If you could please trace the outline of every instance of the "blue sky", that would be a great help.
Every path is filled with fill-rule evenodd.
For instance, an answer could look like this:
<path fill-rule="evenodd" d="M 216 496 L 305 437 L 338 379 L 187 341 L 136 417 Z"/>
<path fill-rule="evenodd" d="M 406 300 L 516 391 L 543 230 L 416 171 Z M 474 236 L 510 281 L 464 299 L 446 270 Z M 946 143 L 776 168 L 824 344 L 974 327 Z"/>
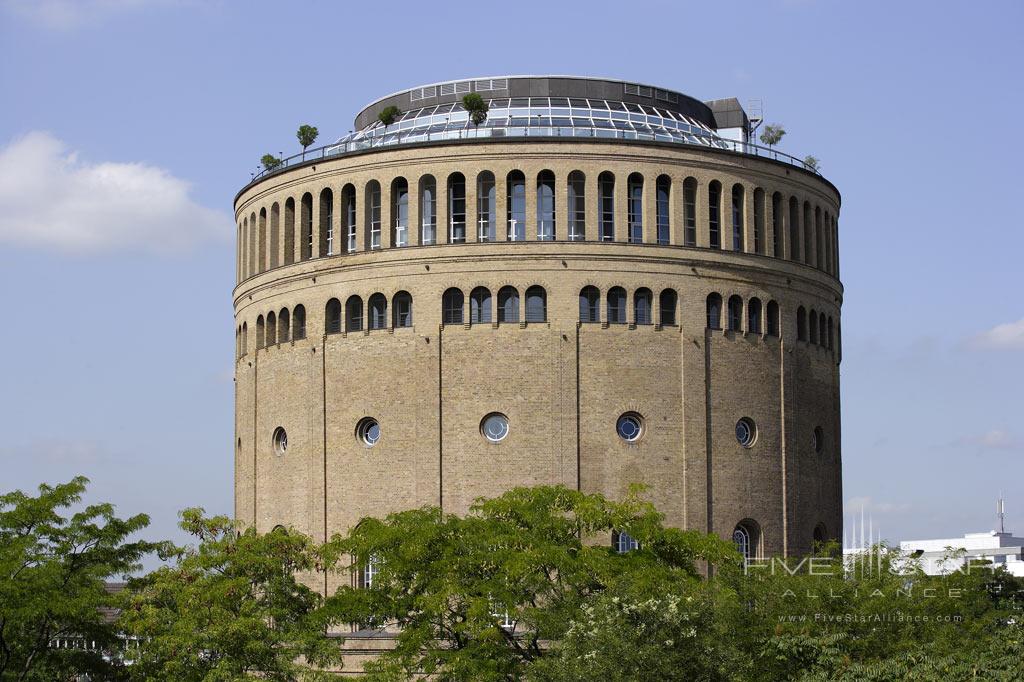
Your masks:
<path fill-rule="evenodd" d="M 839 237 L 844 287 L 842 381 L 844 493 L 851 514 L 864 506 L 888 540 L 949 536 L 993 528 L 996 495 L 1005 491 L 1009 527 L 1024 535 L 1024 398 L 1024 312 L 1020 258 L 1024 240 L 1019 207 L 1024 149 L 1016 119 L 1024 109 L 1022 3 L 768 1 L 745 3 L 485 3 L 197 2 L 169 0 L 0 0 L 0 278 L 6 331 L 0 354 L 1 491 L 86 474 L 92 479 L 91 498 L 114 501 L 122 513 L 149 512 L 154 535 L 175 537 L 176 510 L 193 504 L 226 514 L 232 509 L 232 199 L 265 152 L 296 152 L 295 129 L 301 123 L 317 124 L 325 141 L 346 133 L 363 103 L 416 84 L 481 75 L 556 73 L 614 77 L 662 85 L 705 99 L 762 100 L 766 118 L 789 130 L 780 148 L 797 156 L 813 154 L 843 195 Z"/>

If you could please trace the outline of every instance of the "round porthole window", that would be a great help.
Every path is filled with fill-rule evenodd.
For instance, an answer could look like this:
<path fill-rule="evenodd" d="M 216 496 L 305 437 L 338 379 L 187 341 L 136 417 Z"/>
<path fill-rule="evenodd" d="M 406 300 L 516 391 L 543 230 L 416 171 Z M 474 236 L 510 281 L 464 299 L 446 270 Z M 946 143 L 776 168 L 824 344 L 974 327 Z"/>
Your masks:
<path fill-rule="evenodd" d="M 372 447 L 377 444 L 381 436 L 381 428 L 379 424 L 375 419 L 367 417 L 363 419 L 358 423 L 356 432 L 358 440 L 367 447 Z"/>
<path fill-rule="evenodd" d="M 273 433 L 272 441 L 275 452 L 279 455 L 284 455 L 287 449 L 288 445 L 287 432 L 281 427 L 277 427 Z"/>
<path fill-rule="evenodd" d="M 616 425 L 616 429 L 619 436 L 624 440 L 628 442 L 635 442 L 641 438 L 643 431 L 643 419 L 639 414 L 630 412 L 620 416 Z"/>
<path fill-rule="evenodd" d="M 491 413 L 484 418 L 481 424 L 481 432 L 488 441 L 498 443 L 508 436 L 509 428 L 509 424 L 506 416 L 499 413 Z"/>
<path fill-rule="evenodd" d="M 815 453 L 822 454 L 824 447 L 824 436 L 823 429 L 819 426 L 814 428 L 812 436 L 812 442 Z"/>
<path fill-rule="evenodd" d="M 756 426 L 752 419 L 745 417 L 737 421 L 735 430 L 737 441 L 744 447 L 750 448 L 755 443 L 757 436 Z"/>

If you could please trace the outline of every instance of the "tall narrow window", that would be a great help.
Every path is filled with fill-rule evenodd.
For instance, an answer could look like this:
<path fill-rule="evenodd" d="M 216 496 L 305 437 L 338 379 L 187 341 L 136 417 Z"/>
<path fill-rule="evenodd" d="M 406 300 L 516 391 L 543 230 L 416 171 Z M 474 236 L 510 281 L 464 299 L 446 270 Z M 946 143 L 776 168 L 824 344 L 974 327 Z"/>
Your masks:
<path fill-rule="evenodd" d="M 807 315 L 804 307 L 800 306 L 797 311 L 797 339 L 800 341 L 807 341 Z"/>
<path fill-rule="evenodd" d="M 413 323 L 412 306 L 412 297 L 407 291 L 399 291 L 393 298 L 392 304 L 393 316 L 393 326 L 396 328 L 412 327 Z"/>
<path fill-rule="evenodd" d="M 304 261 L 309 260 L 312 256 L 313 232 L 312 214 L 313 204 L 313 197 L 309 192 L 303 195 L 301 202 L 300 223 L 300 260 Z"/>
<path fill-rule="evenodd" d="M 670 243 L 670 205 L 671 181 L 669 177 L 665 175 L 658 176 L 656 187 L 656 201 L 657 243 L 662 245 L 666 245 Z"/>
<path fill-rule="evenodd" d="M 347 184 L 342 190 L 342 204 L 343 218 L 345 226 L 346 240 L 346 250 L 350 253 L 355 252 L 357 247 L 357 211 L 356 192 L 355 187 L 351 184 Z"/>
<path fill-rule="evenodd" d="M 759 549 L 760 532 L 756 522 L 746 519 L 735 527 L 733 534 L 733 541 L 738 551 L 746 562 L 750 561 L 759 557 Z"/>
<path fill-rule="evenodd" d="M 766 332 L 767 336 L 778 337 L 780 334 L 780 324 L 779 307 L 776 301 L 769 301 L 766 312 Z"/>
<path fill-rule="evenodd" d="M 742 331 L 742 309 L 743 307 L 742 300 L 738 295 L 734 295 L 729 298 L 728 305 L 728 329 L 731 331 Z"/>
<path fill-rule="evenodd" d="M 287 308 L 283 308 L 279 313 L 278 318 L 278 343 L 287 343 L 290 338 L 290 316 Z"/>
<path fill-rule="evenodd" d="M 265 208 L 261 208 L 259 215 L 258 248 L 258 272 L 262 272 L 266 270 L 267 230 L 266 227 L 267 217 Z"/>
<path fill-rule="evenodd" d="M 795 261 L 799 261 L 801 254 L 800 227 L 799 202 L 796 197 L 790 197 L 789 204 L 789 259 Z"/>
<path fill-rule="evenodd" d="M 748 305 L 748 318 L 747 331 L 751 333 L 760 335 L 762 332 L 762 305 L 760 300 L 756 297 L 749 300 Z"/>
<path fill-rule="evenodd" d="M 707 296 L 707 327 L 710 329 L 721 329 L 721 317 L 722 299 L 720 294 L 713 292 Z"/>
<path fill-rule="evenodd" d="M 341 302 L 337 299 L 333 298 L 326 303 L 325 312 L 325 331 L 328 335 L 341 332 Z"/>
<path fill-rule="evenodd" d="M 803 231 L 803 237 L 802 241 L 803 247 L 803 262 L 807 264 L 812 264 L 813 254 L 811 241 L 813 229 L 813 215 L 810 203 L 805 201 L 803 207 L 803 219 L 802 223 Z"/>
<path fill-rule="evenodd" d="M 620 287 L 614 287 L 609 290 L 607 297 L 607 320 L 609 324 L 625 324 L 627 321 L 626 308 L 626 293 L 624 289 Z"/>
<path fill-rule="evenodd" d="M 266 344 L 268 347 L 277 344 L 277 323 L 276 314 L 272 311 L 268 313 L 266 321 Z"/>
<path fill-rule="evenodd" d="M 613 173 L 605 171 L 600 174 L 598 180 L 599 195 L 598 200 L 599 241 L 614 241 L 615 237 L 614 198 L 614 188 L 615 182 Z"/>
<path fill-rule="evenodd" d="M 824 213 L 824 252 L 825 264 L 824 268 L 827 273 L 833 274 L 832 249 L 832 243 L 831 220 L 829 212 L 826 210 Z"/>
<path fill-rule="evenodd" d="M 708 208 L 709 226 L 709 239 L 711 248 L 721 248 L 720 207 L 721 209 L 721 184 L 717 181 L 712 181 L 709 185 L 709 204 Z"/>
<path fill-rule="evenodd" d="M 372 180 L 366 186 L 365 202 L 366 210 L 366 228 L 367 234 L 366 243 L 371 250 L 381 248 L 381 190 L 379 182 Z"/>
<path fill-rule="evenodd" d="M 773 256 L 777 258 L 784 258 L 783 245 L 783 206 L 782 195 L 776 191 L 772 196 L 772 228 Z"/>
<path fill-rule="evenodd" d="M 834 349 L 834 324 L 833 319 L 830 315 L 827 319 L 827 347 L 830 351 Z"/>
<path fill-rule="evenodd" d="M 525 175 L 520 171 L 516 170 L 509 173 L 507 177 L 507 241 L 520 241 L 525 240 L 526 220 L 526 214 Z"/>
<path fill-rule="evenodd" d="M 824 257 L 824 246 L 822 226 L 822 217 L 821 208 L 816 206 L 814 210 L 815 232 L 815 266 L 819 269 L 825 270 Z"/>
<path fill-rule="evenodd" d="M 257 319 L 256 326 L 256 348 L 259 349 L 264 348 L 265 344 L 265 325 L 264 318 L 261 314 Z"/>
<path fill-rule="evenodd" d="M 329 187 L 321 191 L 319 200 L 320 204 L 319 208 L 320 212 L 319 219 L 319 256 L 333 255 L 334 236 L 333 223 L 333 192 Z"/>
<path fill-rule="evenodd" d="M 819 315 L 819 345 L 824 348 L 828 348 L 827 335 L 827 315 L 822 311 Z"/>
<path fill-rule="evenodd" d="M 372 330 L 387 329 L 387 298 L 381 293 L 375 293 L 370 298 L 368 302 L 368 327 Z"/>
<path fill-rule="evenodd" d="M 249 268 L 249 276 L 257 274 L 257 252 L 256 248 L 257 240 L 257 233 L 256 216 L 254 212 L 250 216 L 247 223 L 248 227 L 248 234 Z"/>
<path fill-rule="evenodd" d="M 243 322 L 242 329 L 242 334 L 241 345 L 242 355 L 247 354 L 248 350 L 248 335 L 247 322 Z"/>
<path fill-rule="evenodd" d="M 408 183 L 405 178 L 400 177 L 393 180 L 391 187 L 391 210 L 392 232 L 392 245 L 396 247 L 404 247 L 408 245 L 408 225 L 409 209 Z"/>
<path fill-rule="evenodd" d="M 732 212 L 732 250 L 741 252 L 745 249 L 744 236 L 744 186 L 737 184 L 732 187 L 732 198 L 731 202 Z"/>
<path fill-rule="evenodd" d="M 676 326 L 678 300 L 678 296 L 675 290 L 671 289 L 665 289 L 660 293 L 659 300 L 659 323 L 663 326 Z"/>
<path fill-rule="evenodd" d="M 633 173 L 627 179 L 627 207 L 628 239 L 629 243 L 643 243 L 643 176 L 638 173 Z"/>
<path fill-rule="evenodd" d="M 765 194 L 763 189 L 757 187 L 754 191 L 754 204 L 753 208 L 754 216 L 753 234 L 754 244 L 754 252 L 760 254 L 764 254 L 764 225 L 765 227 L 764 212 Z"/>
<path fill-rule="evenodd" d="M 537 285 L 529 287 L 526 291 L 526 309 L 525 316 L 526 322 L 546 322 L 546 292 L 544 288 Z"/>
<path fill-rule="evenodd" d="M 538 175 L 537 184 L 537 240 L 542 241 L 554 240 L 555 232 L 555 177 L 552 171 L 545 170 Z"/>
<path fill-rule="evenodd" d="M 808 338 L 809 343 L 814 344 L 818 344 L 818 316 L 815 310 L 811 309 L 808 314 L 808 327 L 809 331 Z"/>
<path fill-rule="evenodd" d="M 510 286 L 505 286 L 500 289 L 498 293 L 498 321 L 501 323 L 518 323 L 519 319 L 519 311 L 520 303 L 518 290 Z"/>
<path fill-rule="evenodd" d="M 280 205 L 276 202 L 271 206 L 270 219 L 270 251 L 269 256 L 271 268 L 276 268 L 279 264 L 280 236 Z"/>
<path fill-rule="evenodd" d="M 684 182 L 683 188 L 684 194 L 683 219 L 684 217 L 684 246 L 697 246 L 696 195 L 697 197 L 697 182 L 693 177 L 688 177 Z"/>
<path fill-rule="evenodd" d="M 449 215 L 449 243 L 464 243 L 466 239 L 466 196 L 465 179 L 462 173 L 454 173 L 449 176 L 448 183 Z"/>
<path fill-rule="evenodd" d="M 477 230 L 477 239 L 481 242 L 496 241 L 496 188 L 494 175 L 489 171 L 484 171 L 478 175 L 477 204 L 477 213 L 478 217 Z"/>
<path fill-rule="evenodd" d="M 425 245 L 433 245 L 436 241 L 436 183 L 433 177 L 428 175 L 420 179 L 420 205 L 421 227 L 420 244 Z"/>
<path fill-rule="evenodd" d="M 485 287 L 478 287 L 473 289 L 470 295 L 470 320 L 471 324 L 488 323 L 492 321 L 491 311 L 492 307 L 491 293 L 489 289 Z"/>
<path fill-rule="evenodd" d="M 464 317 L 464 296 L 461 290 L 456 288 L 450 288 L 444 292 L 442 299 L 442 322 L 445 324 L 462 324 Z"/>
<path fill-rule="evenodd" d="M 634 294 L 634 320 L 636 325 L 648 325 L 653 324 L 652 300 L 653 298 L 651 290 L 646 288 L 640 288 Z"/>
<path fill-rule="evenodd" d="M 600 321 L 600 292 L 595 286 L 586 286 L 580 291 L 579 298 L 580 322 L 587 322 L 591 323 Z"/>
<path fill-rule="evenodd" d="M 362 300 L 359 296 L 353 295 L 348 298 L 345 308 L 345 318 L 346 316 L 345 327 L 347 332 L 361 331 L 363 328 L 363 304 Z"/>
<path fill-rule="evenodd" d="M 570 241 L 581 241 L 585 239 L 586 232 L 585 225 L 585 175 L 579 171 L 573 171 L 568 178 L 568 237 Z"/>
<path fill-rule="evenodd" d="M 306 312 L 304 306 L 300 304 L 294 308 L 292 318 L 292 336 L 293 340 L 301 340 L 306 338 Z"/>
<path fill-rule="evenodd" d="M 284 265 L 289 265 L 295 262 L 295 203 L 294 198 L 289 197 L 285 203 L 284 228 Z"/>

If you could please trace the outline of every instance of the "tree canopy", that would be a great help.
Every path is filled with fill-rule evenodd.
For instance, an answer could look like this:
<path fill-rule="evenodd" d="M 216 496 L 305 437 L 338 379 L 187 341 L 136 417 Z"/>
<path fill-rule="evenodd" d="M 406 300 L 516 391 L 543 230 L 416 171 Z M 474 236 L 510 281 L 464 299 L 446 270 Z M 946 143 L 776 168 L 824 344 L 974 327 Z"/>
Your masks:
<path fill-rule="evenodd" d="M 462 103 L 465 110 L 469 113 L 470 119 L 474 125 L 478 126 L 486 121 L 489 110 L 489 105 L 478 93 L 469 93 L 462 98 Z"/>
<path fill-rule="evenodd" d="M 396 106 L 390 105 L 384 108 L 378 115 L 378 119 L 385 127 L 393 123 L 401 114 L 401 110 Z"/>
<path fill-rule="evenodd" d="M 317 128 L 307 124 L 303 124 L 297 129 L 296 136 L 304 151 L 315 142 L 318 136 L 319 132 Z"/>
<path fill-rule="evenodd" d="M 786 131 L 781 124 L 769 124 L 764 127 L 760 137 L 762 142 L 770 147 L 772 147 L 780 142 L 782 138 L 786 135 Z"/>

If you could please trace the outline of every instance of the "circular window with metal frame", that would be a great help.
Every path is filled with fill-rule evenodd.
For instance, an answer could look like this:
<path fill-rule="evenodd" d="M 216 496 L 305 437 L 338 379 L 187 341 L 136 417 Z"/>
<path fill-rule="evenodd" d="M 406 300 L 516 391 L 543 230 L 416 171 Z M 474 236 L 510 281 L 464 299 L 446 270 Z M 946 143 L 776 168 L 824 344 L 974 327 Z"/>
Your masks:
<path fill-rule="evenodd" d="M 508 419 L 505 415 L 495 412 L 485 416 L 481 423 L 481 433 L 487 440 L 493 443 L 499 442 L 505 439 L 509 432 L 509 424 Z"/>
<path fill-rule="evenodd" d="M 632 443 L 638 441 L 642 436 L 644 432 L 644 422 L 643 418 L 640 414 L 633 412 L 629 412 L 620 416 L 616 424 L 616 431 L 620 438 L 627 442 Z"/>
<path fill-rule="evenodd" d="M 380 439 L 381 435 L 381 428 L 378 422 L 374 418 L 366 417 L 361 420 L 357 425 L 356 434 L 359 441 L 366 447 L 372 447 L 376 445 Z"/>
<path fill-rule="evenodd" d="M 737 440 L 739 444 L 746 448 L 752 447 L 756 441 L 757 437 L 757 430 L 756 425 L 753 420 L 748 417 L 742 417 L 736 424 L 735 431 Z"/>
<path fill-rule="evenodd" d="M 272 437 L 272 442 L 274 450 L 277 455 L 283 455 L 286 453 L 288 445 L 288 439 L 286 431 L 281 427 L 277 427 L 274 431 Z M 239 445 L 241 444 L 239 438 Z"/>

